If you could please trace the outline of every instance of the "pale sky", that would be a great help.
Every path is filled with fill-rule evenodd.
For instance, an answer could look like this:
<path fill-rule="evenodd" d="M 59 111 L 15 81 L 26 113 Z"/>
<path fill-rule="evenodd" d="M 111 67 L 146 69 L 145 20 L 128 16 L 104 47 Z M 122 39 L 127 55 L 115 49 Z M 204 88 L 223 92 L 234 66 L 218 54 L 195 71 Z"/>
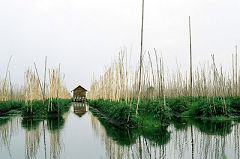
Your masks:
<path fill-rule="evenodd" d="M 66 77 L 67 86 L 69 90 L 80 84 L 89 89 L 90 84 L 93 73 L 97 76 L 104 71 L 105 66 L 110 65 L 114 58 L 122 48 L 126 48 L 131 55 L 132 60 L 138 61 L 140 38 L 141 12 L 141 0 L 30 0 L 0 0 L 0 78 L 3 78 L 9 56 L 13 55 L 12 62 L 10 68 L 13 81 L 21 84 L 27 67 L 32 66 L 35 61 L 39 68 L 43 68 L 44 61 L 44 57 L 48 55 L 48 67 L 56 67 L 60 62 Z M 188 66 L 189 41 L 188 38 L 188 16 L 191 16 L 192 21 L 193 59 L 196 65 L 210 58 L 210 54 L 214 53 L 217 61 L 227 65 L 231 65 L 231 54 L 234 53 L 234 47 L 236 44 L 240 45 L 240 0 L 145 0 L 144 49 L 151 51 L 155 48 L 162 53 L 166 63 L 169 68 L 176 66 L 176 59 L 183 68 Z"/>

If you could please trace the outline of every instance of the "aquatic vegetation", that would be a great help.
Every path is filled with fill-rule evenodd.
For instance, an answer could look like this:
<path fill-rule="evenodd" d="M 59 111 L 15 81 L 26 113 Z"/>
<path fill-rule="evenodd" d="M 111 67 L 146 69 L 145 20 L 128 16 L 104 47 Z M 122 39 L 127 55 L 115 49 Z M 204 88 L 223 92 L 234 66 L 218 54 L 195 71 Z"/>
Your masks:
<path fill-rule="evenodd" d="M 239 111 L 237 106 L 236 103 L 236 97 L 224 97 L 226 98 L 218 97 L 209 97 L 211 98 L 203 97 L 196 97 L 194 98 L 188 102 L 188 105 L 186 111 L 182 113 L 185 116 L 192 116 L 206 118 L 211 118 L 220 116 L 229 117 L 236 117 L 237 115 L 236 111 L 237 112 Z M 238 101 L 239 99 L 239 98 L 237 99 Z"/>
<path fill-rule="evenodd" d="M 139 112 L 139 116 L 135 116 L 136 104 L 136 100 L 132 98 L 132 103 L 125 100 L 114 101 L 101 99 L 91 100 L 88 101 L 89 105 L 98 110 L 106 116 L 111 119 L 120 124 L 135 127 L 139 126 L 148 125 L 153 125 L 156 120 L 157 124 L 168 125 L 171 119 L 183 117 L 204 118 L 204 119 L 219 120 L 221 116 L 221 118 L 225 120 L 228 119 L 236 118 L 239 112 L 238 105 L 239 97 L 227 97 L 223 98 L 219 97 L 213 97 L 209 98 L 205 97 L 177 97 L 173 98 L 169 97 L 169 98 L 164 99 L 160 98 L 156 99 L 141 98 L 139 105 L 140 107 Z"/>
<path fill-rule="evenodd" d="M 169 106 L 171 113 L 175 116 L 181 116 L 182 113 L 185 112 L 188 106 L 191 99 L 188 97 L 172 97 L 170 98 L 166 98 L 166 104 L 168 108 Z"/>
<path fill-rule="evenodd" d="M 63 114 L 64 113 L 68 111 L 70 107 L 71 100 L 67 99 L 49 99 L 44 101 L 40 100 L 36 100 L 30 101 L 22 107 L 22 116 L 26 118 L 33 118 L 31 117 L 40 118 L 48 118 L 54 116 L 62 116 Z"/>
<path fill-rule="evenodd" d="M 21 110 L 21 109 L 25 104 L 25 102 L 23 101 L 10 100 L 8 101 L 0 101 L 0 116 L 5 114 L 9 112 L 9 111 L 16 110 Z"/>
<path fill-rule="evenodd" d="M 240 116 L 240 97 L 238 96 L 236 97 L 231 97 L 228 101 L 229 105 L 231 105 L 231 112 L 233 116 Z"/>
<path fill-rule="evenodd" d="M 0 116 L 5 114 L 11 111 L 16 110 L 21 111 L 23 117 L 32 117 L 45 118 L 49 116 L 54 116 L 61 115 L 69 109 L 70 98 L 71 98 L 69 91 L 66 88 L 64 80 L 64 77 L 60 71 L 60 66 L 56 69 L 49 69 L 49 75 L 47 79 L 47 56 L 45 59 L 44 76 L 42 82 L 40 76 L 39 76 L 37 67 L 35 63 L 34 64 L 35 72 L 30 68 L 25 72 L 24 77 L 24 85 L 19 88 L 14 85 L 11 80 L 10 75 L 9 67 L 11 59 L 9 60 L 4 80 L 0 80 Z"/>
<path fill-rule="evenodd" d="M 139 116 L 134 126 L 136 127 L 132 128 L 134 127 L 127 128 L 129 127 L 119 127 L 119 125 L 116 125 L 111 122 L 109 122 L 109 119 L 104 116 L 93 110 L 91 110 L 95 116 L 97 116 L 99 120 L 104 127 L 108 136 L 109 136 L 120 145 L 132 145 L 136 143 L 138 138 L 142 136 L 149 140 L 152 143 L 159 145 L 163 145 L 167 143 L 170 139 L 170 133 L 167 129 L 167 126 L 163 126 L 159 121 L 159 120 L 151 116 L 147 116 L 143 117 Z"/>
<path fill-rule="evenodd" d="M 139 103 L 140 108 L 139 111 L 139 115 L 142 116 L 152 116 L 157 119 L 158 119 L 163 123 L 164 123 L 169 120 L 171 116 L 170 111 L 171 110 L 164 102 L 164 100 L 160 100 L 156 99 L 152 100 L 148 99 L 141 99 Z"/>
<path fill-rule="evenodd" d="M 126 121 L 126 119 L 134 119 L 134 112 L 140 116 L 147 115 L 151 115 L 159 119 L 161 123 L 165 123 L 173 117 L 191 117 L 210 118 L 222 116 L 227 117 L 236 117 L 240 115 L 240 95 L 238 78 L 239 80 L 239 69 L 236 64 L 237 62 L 237 51 L 232 57 L 232 68 L 231 73 L 224 72 L 222 66 L 219 67 L 216 63 L 215 56 L 211 54 L 211 62 L 207 65 L 201 65 L 194 70 L 191 63 L 189 71 L 181 72 L 179 67 L 173 72 L 166 72 L 164 64 L 163 57 L 158 55 L 157 50 L 154 51 L 156 61 L 152 60 L 151 52 L 148 52 L 148 59 L 141 58 L 141 59 L 134 70 L 130 65 L 131 61 L 128 61 L 127 53 L 124 49 L 116 59 L 97 80 L 94 77 L 90 89 L 89 98 L 96 101 L 95 103 L 91 103 L 91 99 L 89 104 L 102 111 L 104 114 L 109 115 L 119 121 Z M 97 100 L 101 98 L 101 102 Z M 192 55 L 190 51 L 190 58 Z"/>
<path fill-rule="evenodd" d="M 6 115 L 6 113 L 11 113 L 9 112 L 17 111 L 22 114 L 23 117 L 26 118 L 36 117 L 37 118 L 46 118 L 48 117 L 61 115 L 69 110 L 70 106 L 69 103 L 70 105 L 71 100 L 69 99 L 49 99 L 45 101 L 41 100 L 35 100 L 26 102 L 24 101 L 17 101 L 13 100 L 9 101 L 0 101 L 0 115 Z"/>
<path fill-rule="evenodd" d="M 132 110 L 124 101 L 116 102 L 118 101 L 114 101 L 99 99 L 97 100 L 90 100 L 88 101 L 89 105 L 100 111 L 103 115 L 107 117 L 109 121 L 110 121 L 116 125 L 125 127 L 134 126 L 135 124 L 135 122 L 133 118 L 131 117 L 134 115 L 134 111 L 133 107 Z"/>

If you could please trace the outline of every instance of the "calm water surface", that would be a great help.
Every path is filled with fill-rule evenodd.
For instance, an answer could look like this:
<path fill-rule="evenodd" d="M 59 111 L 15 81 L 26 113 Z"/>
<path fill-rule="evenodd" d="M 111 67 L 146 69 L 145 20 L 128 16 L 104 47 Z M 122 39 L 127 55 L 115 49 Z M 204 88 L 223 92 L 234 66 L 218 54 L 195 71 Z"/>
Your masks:
<path fill-rule="evenodd" d="M 136 131 L 120 130 L 109 125 L 103 121 L 97 118 L 89 111 L 87 106 L 82 104 L 73 104 L 68 113 L 65 114 L 63 118 L 42 121 L 38 120 L 29 120 L 23 119 L 19 116 L 5 117 L 0 118 L 0 159 L 22 159 L 26 158 L 49 159 L 77 159 L 81 158 L 86 159 L 139 159 L 150 159 L 161 158 L 172 159 L 176 158 L 189 159 L 194 158 L 205 159 L 218 159 L 225 158 L 236 159 L 240 158 L 240 152 L 239 148 L 240 142 L 240 124 L 232 122 L 221 122 L 215 123 L 200 121 L 189 121 L 175 120 L 168 128 L 159 130 L 159 129 L 148 130 L 140 132 Z"/>

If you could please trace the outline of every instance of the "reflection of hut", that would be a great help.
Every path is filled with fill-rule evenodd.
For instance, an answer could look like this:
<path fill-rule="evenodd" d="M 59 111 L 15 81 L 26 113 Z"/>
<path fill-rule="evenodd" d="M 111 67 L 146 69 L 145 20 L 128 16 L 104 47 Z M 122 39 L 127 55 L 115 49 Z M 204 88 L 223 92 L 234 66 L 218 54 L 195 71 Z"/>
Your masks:
<path fill-rule="evenodd" d="M 86 100 L 86 96 L 87 90 L 81 86 L 80 85 L 77 87 L 73 90 L 72 89 L 73 95 L 72 101 L 73 100 L 75 102 L 84 102 Z"/>
<path fill-rule="evenodd" d="M 73 106 L 74 112 L 77 116 L 82 117 L 88 110 L 87 105 L 83 104 L 83 105 L 74 106 L 74 108 Z"/>

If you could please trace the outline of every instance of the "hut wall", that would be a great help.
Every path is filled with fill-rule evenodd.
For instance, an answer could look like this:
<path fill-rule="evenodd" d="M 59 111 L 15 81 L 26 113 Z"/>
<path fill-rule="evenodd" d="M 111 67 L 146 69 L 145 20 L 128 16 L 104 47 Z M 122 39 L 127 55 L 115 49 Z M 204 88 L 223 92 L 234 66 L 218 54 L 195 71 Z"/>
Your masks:
<path fill-rule="evenodd" d="M 86 97 L 86 91 L 83 89 L 79 88 L 75 90 L 74 89 L 73 96 L 74 97 Z"/>

